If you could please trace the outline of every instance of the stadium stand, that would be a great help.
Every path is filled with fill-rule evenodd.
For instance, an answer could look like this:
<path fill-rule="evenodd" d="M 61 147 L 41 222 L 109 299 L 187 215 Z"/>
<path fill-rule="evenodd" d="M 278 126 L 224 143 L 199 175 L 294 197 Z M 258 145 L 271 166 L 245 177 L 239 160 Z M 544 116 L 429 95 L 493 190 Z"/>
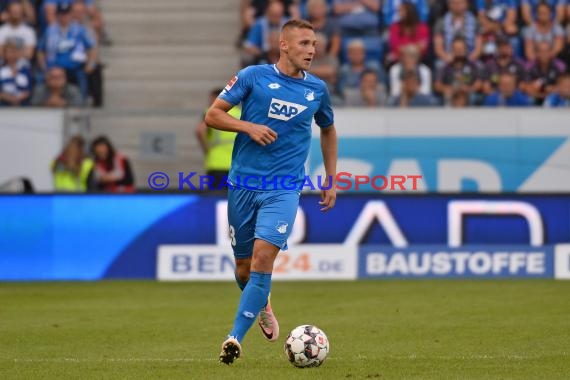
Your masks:
<path fill-rule="evenodd" d="M 365 68 L 376 70 L 381 86 L 385 86 L 389 94 L 399 94 L 401 62 L 400 52 L 408 45 L 415 45 L 421 52 L 421 65 L 415 63 L 417 75 L 405 75 L 411 79 L 419 79 L 421 91 L 425 93 L 433 86 L 437 102 L 444 106 L 451 106 L 454 100 L 462 100 L 467 97 L 469 106 L 484 106 L 486 97 L 496 92 L 499 75 L 505 72 L 515 73 L 517 91 L 530 99 L 530 105 L 541 106 L 545 98 L 555 91 L 557 78 L 568 70 L 569 61 L 570 4 L 565 0 L 551 0 L 547 1 L 529 0 L 516 1 L 512 0 L 334 0 L 298 0 L 301 15 L 309 15 L 309 9 L 316 3 L 326 3 L 328 7 L 326 23 L 338 28 L 341 34 L 341 48 L 331 60 L 340 60 L 340 68 L 336 80 L 328 79 L 329 88 L 333 89 L 337 105 L 355 106 L 353 93 L 347 98 L 344 88 L 358 89 Z M 363 50 L 365 59 L 355 66 L 354 57 L 362 55 Z M 499 104 L 508 104 L 508 101 L 499 100 Z M 379 107 L 386 104 L 378 101 Z M 392 73 L 389 77 L 384 72 Z"/>
<path fill-rule="evenodd" d="M 313 70 L 327 81 L 335 106 L 385 106 L 408 104 L 400 98 L 404 79 L 409 85 L 408 92 L 419 94 L 417 105 L 474 106 L 517 104 L 527 97 L 531 105 L 563 106 L 568 104 L 565 75 L 570 65 L 570 1 L 494 0 L 286 0 L 283 6 L 274 6 L 279 0 L 120 0 L 0 0 L 0 94 L 2 106 L 40 106 L 63 107 L 86 104 L 90 136 L 106 134 L 119 149 L 131 158 L 137 187 L 145 188 L 147 175 L 157 170 L 192 171 L 203 167 L 203 159 L 192 129 L 198 122 L 206 103 L 204 94 L 226 82 L 244 63 L 275 63 L 278 33 L 272 32 L 271 24 L 280 25 L 289 17 L 306 17 L 314 22 L 320 44 Z M 170 140 L 176 151 L 159 159 L 146 159 L 144 141 Z M 58 40 L 58 24 L 62 22 L 75 25 L 67 31 L 69 38 Z M 50 80 L 50 74 L 61 74 L 54 66 L 62 67 L 67 81 Z M 267 4 L 272 4 L 273 22 L 265 17 Z M 518 99 L 503 99 L 505 94 L 517 94 Z M 505 73 L 515 74 L 504 78 L 502 89 L 499 78 Z M 515 82 L 515 92 L 509 89 L 512 78 Z M 253 55 L 251 47 L 256 44 L 259 51 Z M 114 38 L 111 45 L 106 31 Z"/>
<path fill-rule="evenodd" d="M 235 47 L 235 39 L 240 27 L 239 2 L 235 0 L 160 0 L 135 0 L 105 1 L 101 3 L 109 32 L 113 39 L 113 45 L 102 49 L 102 58 L 105 65 L 105 108 L 91 112 L 91 135 L 102 134 L 109 136 L 115 146 L 131 159 L 135 176 L 137 188 L 148 188 L 147 177 L 155 171 L 173 172 L 184 171 L 199 171 L 203 166 L 203 158 L 193 129 L 198 123 L 207 104 L 207 95 L 212 88 L 222 86 L 239 68 L 239 53 Z M 141 150 L 142 141 L 148 137 L 152 140 L 157 135 L 175 139 L 175 154 L 166 158 L 149 159 Z"/>

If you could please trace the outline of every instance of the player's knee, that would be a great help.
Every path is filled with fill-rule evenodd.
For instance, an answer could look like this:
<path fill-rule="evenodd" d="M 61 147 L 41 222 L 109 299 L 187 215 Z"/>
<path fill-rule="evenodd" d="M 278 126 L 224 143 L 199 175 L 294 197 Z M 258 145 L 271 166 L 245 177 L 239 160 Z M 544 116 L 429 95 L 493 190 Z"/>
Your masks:
<path fill-rule="evenodd" d="M 272 246 L 270 248 L 254 250 L 252 265 L 252 270 L 258 272 L 267 273 L 271 273 L 273 270 L 273 265 L 279 249 Z"/>

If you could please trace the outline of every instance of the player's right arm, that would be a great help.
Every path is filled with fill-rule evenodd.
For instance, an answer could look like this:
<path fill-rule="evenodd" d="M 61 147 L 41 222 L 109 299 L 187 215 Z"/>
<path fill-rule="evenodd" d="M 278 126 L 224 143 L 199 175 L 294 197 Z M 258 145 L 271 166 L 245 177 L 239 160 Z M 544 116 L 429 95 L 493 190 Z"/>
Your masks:
<path fill-rule="evenodd" d="M 227 113 L 234 105 L 219 98 L 217 98 L 206 114 L 205 120 L 208 127 L 220 130 L 247 134 L 254 141 L 263 146 L 273 143 L 277 138 L 277 133 L 268 127 L 266 126 L 236 119 Z"/>
<path fill-rule="evenodd" d="M 214 102 L 206 114 L 205 121 L 208 126 L 215 129 L 246 134 L 257 143 L 263 146 L 273 143 L 277 138 L 277 133 L 265 125 L 256 124 L 246 120 L 238 120 L 227 113 L 234 106 L 244 101 L 252 89 L 255 81 L 255 75 L 252 68 L 245 68 L 238 73 L 233 79 L 229 81 L 224 90 Z"/>

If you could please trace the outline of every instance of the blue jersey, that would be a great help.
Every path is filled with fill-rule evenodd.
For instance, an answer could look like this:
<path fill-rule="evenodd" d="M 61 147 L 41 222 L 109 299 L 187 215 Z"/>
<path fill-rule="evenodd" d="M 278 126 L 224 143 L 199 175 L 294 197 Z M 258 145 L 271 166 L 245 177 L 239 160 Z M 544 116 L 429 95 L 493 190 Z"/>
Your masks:
<path fill-rule="evenodd" d="M 304 73 L 303 78 L 294 78 L 281 73 L 275 65 L 260 65 L 248 67 L 240 71 L 227 85 L 219 96 L 223 100 L 234 105 L 242 103 L 242 120 L 267 126 L 278 134 L 277 140 L 271 144 L 263 146 L 255 142 L 246 133 L 238 133 L 235 141 L 229 178 L 232 184 L 250 189 L 269 190 L 300 190 L 305 178 L 304 166 L 309 150 L 313 117 L 318 127 L 327 128 L 334 123 L 332 108 L 327 86 L 323 81 L 308 73 Z"/>
<path fill-rule="evenodd" d="M 96 42 L 85 27 L 76 22 L 72 22 L 64 32 L 58 24 L 53 24 L 47 28 L 44 35 L 39 44 L 38 49 L 46 54 L 47 67 L 58 66 L 67 69 L 76 69 L 82 66 L 87 60 L 87 51 L 93 48 L 96 44 Z"/>

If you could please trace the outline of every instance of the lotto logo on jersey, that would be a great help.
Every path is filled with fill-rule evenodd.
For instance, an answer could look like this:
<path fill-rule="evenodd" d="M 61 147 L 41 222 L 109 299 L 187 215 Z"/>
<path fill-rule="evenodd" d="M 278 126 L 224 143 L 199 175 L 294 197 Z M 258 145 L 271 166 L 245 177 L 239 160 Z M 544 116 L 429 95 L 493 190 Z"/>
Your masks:
<path fill-rule="evenodd" d="M 308 108 L 302 105 L 285 101 L 278 99 L 272 98 L 268 114 L 268 117 L 285 121 L 287 121 L 293 118 L 298 115 L 302 112 Z"/>

